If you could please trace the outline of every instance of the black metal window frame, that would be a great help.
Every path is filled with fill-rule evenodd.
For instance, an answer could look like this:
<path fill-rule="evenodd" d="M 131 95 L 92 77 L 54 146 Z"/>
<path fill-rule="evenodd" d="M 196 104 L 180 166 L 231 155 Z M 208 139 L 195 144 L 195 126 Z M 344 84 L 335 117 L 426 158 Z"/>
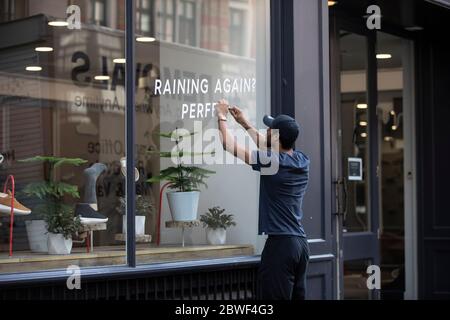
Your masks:
<path fill-rule="evenodd" d="M 126 141 L 126 204 L 127 226 L 126 251 L 126 265 L 87 267 L 81 269 L 82 279 L 110 279 L 123 278 L 133 275 L 152 275 L 165 274 L 176 271 L 187 272 L 194 269 L 199 270 L 208 270 L 212 268 L 228 269 L 251 265 L 257 265 L 260 259 L 260 255 L 255 255 L 226 258 L 217 258 L 176 262 L 169 262 L 137 265 L 136 261 L 135 210 L 135 187 L 134 174 L 136 149 L 135 144 L 135 129 L 136 119 L 135 108 L 131 107 L 135 105 L 135 94 L 136 84 L 134 80 L 136 71 L 134 67 L 135 61 L 136 0 L 125 0 L 125 41 L 126 77 L 125 81 L 126 99 L 125 129 Z M 271 37 L 270 48 L 271 74 L 270 89 L 272 94 L 271 107 L 271 113 L 284 112 L 290 114 L 294 114 L 293 103 L 282 103 L 293 101 L 293 69 L 294 57 L 293 53 L 292 0 L 275 1 L 271 0 L 269 8 L 270 12 L 270 29 Z M 10 286 L 46 283 L 66 281 L 68 275 L 65 270 L 54 270 L 7 274 L 0 274 L 0 288 Z M 282 105 L 286 106 L 281 110 Z"/>

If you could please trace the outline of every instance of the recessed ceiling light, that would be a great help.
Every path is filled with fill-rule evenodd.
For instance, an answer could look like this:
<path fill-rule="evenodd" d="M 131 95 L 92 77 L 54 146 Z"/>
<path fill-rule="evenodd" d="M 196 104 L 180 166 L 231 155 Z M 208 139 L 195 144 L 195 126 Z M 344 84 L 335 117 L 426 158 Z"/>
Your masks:
<path fill-rule="evenodd" d="M 111 78 L 107 75 L 98 75 L 93 78 L 96 80 L 102 81 L 106 80 L 108 80 Z"/>
<path fill-rule="evenodd" d="M 328 1 L 328 6 L 330 6 L 330 7 L 335 5 L 336 3 L 337 5 L 337 1 Z"/>
<path fill-rule="evenodd" d="M 368 137 L 367 136 L 367 133 L 363 132 L 363 134 L 362 132 L 360 136 L 364 138 Z"/>
<path fill-rule="evenodd" d="M 51 47 L 37 47 L 36 46 L 35 51 L 40 52 L 49 52 L 53 51 L 53 48 Z"/>
<path fill-rule="evenodd" d="M 138 42 L 154 42 L 156 39 L 153 37 L 137 37 L 136 40 Z"/>
<path fill-rule="evenodd" d="M 361 126 L 367 126 L 368 123 L 365 121 L 360 121 L 359 124 Z"/>
<path fill-rule="evenodd" d="M 48 22 L 49 27 L 50 26 L 59 27 L 66 27 L 68 26 L 68 22 L 66 21 L 52 21 Z"/>
<path fill-rule="evenodd" d="M 423 27 L 419 26 L 411 26 L 403 28 L 408 31 L 420 31 L 424 29 Z"/>
<path fill-rule="evenodd" d="M 395 116 L 396 114 L 394 110 L 391 110 L 390 113 L 391 115 Z"/>
<path fill-rule="evenodd" d="M 392 57 L 392 55 L 390 54 L 384 53 L 386 54 L 380 53 L 382 54 L 376 54 L 376 58 L 379 59 L 391 59 Z"/>
<path fill-rule="evenodd" d="M 387 142 L 393 141 L 394 139 L 394 138 L 390 136 L 386 136 L 385 138 L 384 136 L 384 140 Z"/>
<path fill-rule="evenodd" d="M 41 71 L 42 69 L 42 67 L 38 66 L 28 66 L 25 68 L 27 72 L 28 71 L 34 72 Z"/>
<path fill-rule="evenodd" d="M 126 63 L 126 59 L 124 58 L 115 58 L 117 59 L 113 59 L 113 62 L 117 64 L 124 64 Z"/>
<path fill-rule="evenodd" d="M 398 126 L 397 128 L 397 125 L 392 125 L 391 128 L 393 131 L 397 130 Z"/>
<path fill-rule="evenodd" d="M 357 109 L 367 109 L 368 107 L 368 105 L 364 103 L 359 103 L 361 104 L 357 104 Z"/>

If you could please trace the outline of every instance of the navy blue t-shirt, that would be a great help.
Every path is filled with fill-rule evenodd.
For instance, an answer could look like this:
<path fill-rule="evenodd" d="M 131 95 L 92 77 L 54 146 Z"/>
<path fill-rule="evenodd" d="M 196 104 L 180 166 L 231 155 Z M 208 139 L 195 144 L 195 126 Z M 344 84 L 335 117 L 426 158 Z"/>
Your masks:
<path fill-rule="evenodd" d="M 292 235 L 306 237 L 306 236 L 301 220 L 303 215 L 302 208 L 303 198 L 307 187 L 309 176 L 309 158 L 300 151 L 294 151 L 292 155 L 285 153 L 279 153 L 258 150 L 253 152 L 251 158 L 251 165 L 254 170 L 261 172 L 260 182 L 259 221 L 259 234 L 278 235 Z"/>

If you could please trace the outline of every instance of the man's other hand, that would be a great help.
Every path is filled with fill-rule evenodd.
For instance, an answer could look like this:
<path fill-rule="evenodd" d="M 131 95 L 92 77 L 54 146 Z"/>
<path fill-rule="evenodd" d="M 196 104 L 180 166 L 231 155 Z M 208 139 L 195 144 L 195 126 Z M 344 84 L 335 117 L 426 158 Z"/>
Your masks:
<path fill-rule="evenodd" d="M 216 111 L 216 115 L 219 117 L 226 117 L 226 116 L 228 112 L 229 105 L 227 100 L 223 99 L 219 100 L 215 107 Z"/>
<path fill-rule="evenodd" d="M 249 126 L 248 121 L 241 109 L 236 106 L 234 106 L 230 108 L 230 112 L 236 121 L 238 123 L 245 128 Z"/>

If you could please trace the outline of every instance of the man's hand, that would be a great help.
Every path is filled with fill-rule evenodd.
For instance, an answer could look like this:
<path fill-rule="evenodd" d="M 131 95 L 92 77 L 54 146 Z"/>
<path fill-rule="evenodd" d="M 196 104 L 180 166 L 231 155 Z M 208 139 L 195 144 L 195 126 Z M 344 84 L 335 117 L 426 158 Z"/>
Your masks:
<path fill-rule="evenodd" d="M 217 117 L 222 118 L 226 118 L 226 114 L 227 116 L 229 106 L 228 101 L 224 100 L 226 99 L 222 99 L 215 105 L 216 113 Z"/>
<path fill-rule="evenodd" d="M 232 116 L 233 116 L 237 123 L 244 127 L 246 130 L 250 126 L 248 121 L 241 109 L 236 106 L 234 106 L 230 108 L 230 112 Z"/>

